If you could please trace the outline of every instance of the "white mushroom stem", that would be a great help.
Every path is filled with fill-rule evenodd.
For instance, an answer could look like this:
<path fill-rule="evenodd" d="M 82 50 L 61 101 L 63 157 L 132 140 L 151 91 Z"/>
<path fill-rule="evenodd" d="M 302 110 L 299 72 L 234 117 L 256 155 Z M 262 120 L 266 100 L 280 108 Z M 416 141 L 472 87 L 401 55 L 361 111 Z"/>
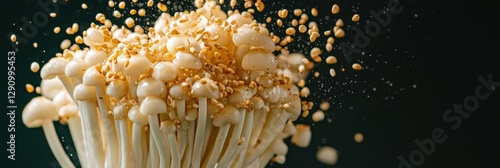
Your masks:
<path fill-rule="evenodd" d="M 141 103 L 140 110 L 143 115 L 147 115 L 149 120 L 150 129 L 151 129 L 152 136 L 155 141 L 159 155 L 160 163 L 160 167 L 163 168 L 167 167 L 167 166 L 168 160 L 167 162 L 168 157 L 167 150 L 166 152 L 167 146 L 166 141 L 162 133 L 161 133 L 158 121 L 158 114 L 167 112 L 167 107 L 165 102 L 161 98 L 154 96 L 147 96 Z"/>
<path fill-rule="evenodd" d="M 83 139 L 81 123 L 81 119 L 78 113 L 78 106 L 77 106 L 73 104 L 67 104 L 59 108 L 59 112 L 58 112 L 61 119 L 61 120 L 65 119 L 69 128 L 74 145 L 75 146 L 78 158 L 82 167 L 87 167 L 87 163 L 85 147 L 83 143 Z"/>
<path fill-rule="evenodd" d="M 227 124 L 219 128 L 219 130 L 217 134 L 216 141 L 208 160 L 207 166 L 203 166 L 206 167 L 214 167 L 217 162 L 217 160 L 223 148 L 224 143 L 229 132 L 230 124 Z"/>
<path fill-rule="evenodd" d="M 85 145 L 87 149 L 87 158 L 89 161 L 89 163 L 93 163 L 92 167 L 100 168 L 104 166 L 104 153 L 102 143 L 101 135 L 101 131 L 99 127 L 97 116 L 97 108 L 94 101 L 80 101 L 80 106 L 82 113 L 82 126 L 85 133 L 84 141 L 86 141 Z"/>
<path fill-rule="evenodd" d="M 223 110 L 219 112 L 214 114 L 213 120 L 213 124 L 214 126 L 219 128 L 215 141 L 215 145 L 214 145 L 210 154 L 208 158 L 208 162 L 205 162 L 205 165 L 202 167 L 214 167 L 216 164 L 219 158 L 221 152 L 224 147 L 224 144 L 228 135 L 229 131 L 231 125 L 234 124 L 240 123 L 240 111 L 239 109 L 232 105 L 226 105 Z M 241 120 L 242 123 L 244 121 L 242 120 Z"/>
<path fill-rule="evenodd" d="M 189 168 L 191 164 L 192 154 L 194 145 L 195 133 L 195 121 L 188 121 L 189 124 L 188 127 L 187 142 L 188 140 L 186 151 L 183 156 L 184 156 L 182 167 L 185 168 Z"/>
<path fill-rule="evenodd" d="M 144 149 L 143 144 L 145 137 L 143 133 L 144 131 L 144 125 L 146 125 L 148 121 L 147 117 L 141 114 L 139 110 L 139 106 L 135 105 L 129 111 L 128 115 L 129 119 L 133 122 L 132 129 L 132 151 L 134 158 L 135 163 L 135 167 L 143 167 L 143 163 L 144 158 L 143 151 Z"/>
<path fill-rule="evenodd" d="M 192 158 L 192 166 L 195 167 L 200 167 L 200 163 L 202 155 L 203 142 L 205 139 L 205 128 L 207 117 L 207 98 L 205 97 L 200 97 L 198 98 L 199 102 L 199 111 L 197 120 L 197 126 L 195 138 L 194 142 L 194 146 Z"/>
<path fill-rule="evenodd" d="M 136 165 L 134 163 L 134 158 L 133 158 L 130 144 L 129 135 L 128 124 L 126 118 L 126 112 L 128 112 L 128 106 L 126 101 L 124 102 L 120 101 L 119 104 L 114 107 L 113 111 L 115 115 L 115 120 L 117 120 L 119 126 L 120 138 L 120 144 L 121 162 L 120 166 L 123 168 L 132 167 L 132 165 Z"/>
<path fill-rule="evenodd" d="M 149 154 L 150 166 L 147 167 L 150 167 L 155 168 L 159 167 L 160 162 L 159 161 L 159 154 L 157 146 L 154 138 L 153 137 L 153 133 L 151 130 L 150 134 L 149 145 L 149 149 L 150 153 Z"/>
<path fill-rule="evenodd" d="M 268 103 L 265 104 L 267 105 L 263 108 L 255 111 L 254 118 L 254 127 L 253 127 L 249 142 L 249 146 L 252 147 L 254 147 L 255 146 L 264 125 L 265 123 L 266 125 L 266 120 L 268 116 L 269 114 L 270 116 L 268 105 Z"/>
<path fill-rule="evenodd" d="M 285 125 L 286 121 L 287 119 L 288 121 L 288 113 L 284 112 L 285 111 L 280 112 L 279 110 L 275 111 L 273 110 L 271 113 L 271 117 L 267 123 L 264 127 L 260 137 L 261 141 L 258 145 L 247 152 L 243 166 L 246 167 L 251 163 L 256 160 L 258 156 L 260 156 L 269 145 L 276 136 L 281 132 Z"/>
<path fill-rule="evenodd" d="M 177 107 L 177 116 L 178 118 L 181 122 L 181 127 L 185 128 L 183 129 L 178 130 L 178 142 L 180 145 L 180 156 L 183 156 L 186 149 L 187 143 L 187 130 L 188 126 L 186 121 L 185 123 L 185 100 L 181 99 L 182 100 L 175 100 Z"/>
<path fill-rule="evenodd" d="M 231 164 L 232 166 L 230 167 L 242 167 L 243 162 L 245 158 L 246 152 L 249 145 L 249 143 L 248 139 L 250 138 L 253 127 L 254 115 L 255 112 L 252 110 L 246 114 L 244 126 L 242 133 L 243 137 L 238 143 L 238 146 L 228 165 Z"/>
<path fill-rule="evenodd" d="M 50 148 L 56 159 L 62 167 L 74 168 L 75 167 L 69 158 L 66 154 L 59 140 L 52 121 L 49 119 L 45 119 L 47 120 L 42 121 L 42 127 L 46 138 Z"/>
<path fill-rule="evenodd" d="M 53 122 L 58 120 L 59 118 L 57 106 L 50 100 L 42 96 L 40 96 L 32 99 L 24 108 L 22 112 L 22 120 L 25 125 L 29 128 L 42 127 L 46 138 L 50 148 L 56 159 L 62 167 L 66 167 L 73 168 L 75 167 L 69 158 L 66 154 L 60 142 L 54 127 Z"/>
<path fill-rule="evenodd" d="M 124 152 L 118 153 L 118 147 L 117 143 L 118 143 L 115 126 L 116 125 L 113 120 L 108 117 L 108 112 L 110 108 L 109 102 L 108 95 L 105 94 L 105 83 L 106 79 L 104 75 L 102 74 L 100 66 L 91 66 L 84 72 L 83 77 L 83 81 L 82 81 L 84 85 L 93 86 L 95 87 L 95 95 L 97 98 L 98 105 L 101 122 L 103 129 L 103 140 L 107 141 L 105 153 L 106 153 L 105 167 L 109 168 L 113 168 L 118 166 L 118 154 L 124 154 Z"/>
<path fill-rule="evenodd" d="M 104 93 L 103 87 L 101 86 L 96 86 L 96 92 L 100 115 L 103 122 L 104 129 L 104 133 L 106 136 L 108 142 L 106 148 L 106 167 L 108 168 L 112 168 L 118 165 L 118 156 L 121 154 L 119 153 L 123 154 L 123 152 L 118 153 L 118 145 L 117 134 L 114 121 L 109 118 L 107 113 L 108 113 L 109 104 L 108 99 L 108 98 Z"/>
<path fill-rule="evenodd" d="M 228 142 L 228 146 L 221 158 L 218 164 L 222 166 L 223 165 L 228 165 L 229 162 L 231 157 L 236 154 L 235 153 L 236 149 L 238 145 L 238 142 L 240 139 L 244 125 L 245 121 L 244 123 L 246 112 L 246 110 L 244 109 L 240 109 L 240 118 L 238 123 L 234 126 L 233 131 L 231 134 L 231 136 Z"/>
<path fill-rule="evenodd" d="M 180 168 L 180 160 L 181 160 L 179 152 L 179 147 L 176 141 L 175 133 L 176 127 L 172 121 L 165 121 L 161 123 L 163 131 L 166 132 L 167 136 L 167 139 L 169 144 L 171 156 L 171 163 L 170 167 L 173 168 Z"/>
<path fill-rule="evenodd" d="M 68 125 L 77 153 L 79 159 L 82 166 L 83 167 L 87 167 L 87 163 L 86 152 L 83 140 L 83 135 L 82 131 L 81 118 L 78 116 L 76 116 L 68 120 Z"/>

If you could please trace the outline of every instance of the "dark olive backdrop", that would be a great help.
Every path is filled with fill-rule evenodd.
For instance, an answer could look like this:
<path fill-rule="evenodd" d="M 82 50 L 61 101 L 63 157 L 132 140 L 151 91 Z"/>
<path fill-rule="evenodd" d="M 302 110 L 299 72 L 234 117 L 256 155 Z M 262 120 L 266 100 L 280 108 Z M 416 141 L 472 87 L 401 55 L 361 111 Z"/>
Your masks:
<path fill-rule="evenodd" d="M 380 26 L 380 33 L 366 42 L 360 53 L 350 55 L 351 62 L 347 61 L 344 54 L 337 48 L 329 54 L 338 56 L 339 63 L 333 66 L 321 63 L 315 70 L 322 74 L 319 78 L 309 77 L 308 84 L 312 93 L 307 99 L 316 102 L 326 101 L 334 102 L 327 114 L 328 120 L 314 124 L 311 145 L 305 149 L 299 148 L 290 144 L 286 165 L 273 164 L 268 167 L 329 167 L 318 162 L 315 157 L 318 147 L 329 145 L 339 150 L 339 162 L 333 167 L 399 167 L 398 155 L 408 159 L 411 153 L 416 154 L 419 148 L 414 141 L 424 141 L 432 136 L 431 132 L 436 128 L 441 128 L 448 137 L 444 142 L 435 146 L 435 150 L 423 158 L 413 157 L 414 164 L 423 167 L 486 167 L 497 164 L 499 146 L 498 130 L 500 103 L 500 91 L 493 92 L 488 99 L 479 102 L 479 108 L 453 130 L 454 121 L 445 122 L 442 115 L 456 103 L 461 104 L 467 96 L 474 95 L 479 76 L 487 77 L 491 73 L 493 81 L 500 81 L 500 71 L 497 52 L 499 35 L 499 26 L 495 24 L 498 14 L 494 4 L 483 1 L 444 2 L 400 0 L 401 13 L 393 14 L 386 26 Z M 35 36 L 27 39 L 28 43 L 19 45 L 19 50 L 16 56 L 16 103 L 18 107 L 16 117 L 16 161 L 6 160 L 8 135 L 7 129 L 8 115 L 0 115 L 1 167 L 57 167 L 41 129 L 28 129 L 22 124 L 21 115 L 22 108 L 35 94 L 27 94 L 23 86 L 28 83 L 38 86 L 40 81 L 39 74 L 30 73 L 29 66 L 31 62 L 36 61 L 42 64 L 59 51 L 59 43 L 66 38 L 63 31 L 74 22 L 80 23 L 80 33 L 87 27 L 98 11 L 109 14 L 113 11 L 107 7 L 107 1 L 85 1 L 89 7 L 88 11 L 80 8 L 82 0 L 70 0 L 69 4 L 61 5 L 55 19 L 49 19 L 48 23 L 39 27 Z M 331 29 L 336 18 L 342 18 L 346 24 L 346 37 L 335 41 L 337 47 L 343 42 L 355 44 L 356 33 L 353 27 L 360 27 L 362 32 L 366 32 L 365 25 L 378 21 L 369 12 L 379 12 L 387 9 L 388 0 L 379 1 L 325 0 L 294 0 L 274 1 L 266 0 L 266 10 L 305 8 L 317 7 L 321 14 L 317 17 L 309 17 L 319 22 L 320 30 Z M 9 42 L 8 32 L 20 34 L 24 16 L 30 20 L 32 16 L 43 9 L 38 5 L 36 0 L 20 0 L 4 2 L 2 13 L 1 53 L 5 56 L 2 61 L 6 62 L 7 52 L 13 50 Z M 57 130 L 69 154 L 74 152 L 67 127 L 56 124 Z M 323 47 L 324 43 L 311 43 L 304 42 L 290 47 L 293 51 L 301 51 L 308 55 L 307 48 L 313 45 Z M 338 3 L 343 11 L 337 15 L 331 15 L 330 11 L 332 3 Z M 352 71 L 349 63 L 361 62 L 365 69 L 361 71 Z M 364 133 L 365 140 L 359 144 L 354 142 L 353 135 L 357 132 Z M 361 17 L 359 24 L 354 24 L 349 20 L 354 13 L 359 13 Z M 327 74 L 330 68 L 337 69 L 337 76 L 333 79 Z M 63 28 L 60 34 L 54 35 L 52 31 L 55 26 Z M 312 123 L 310 118 L 300 119 L 296 123 Z M 265 16 L 256 14 L 256 19 L 263 21 Z M 38 49 L 33 49 L 32 42 L 38 42 Z M 185 2 L 173 3 L 185 6 L 192 4 Z M 170 12 L 179 10 L 170 5 Z M 276 31 L 275 26 L 271 26 L 270 31 Z M 5 103 L 2 111 L 7 114 Z M 147 15 L 157 12 L 151 9 Z M 339 71 L 343 67 L 347 68 L 345 72 Z M 74 162 L 78 164 L 76 157 L 72 157 Z M 316 41 L 326 41 L 325 37 Z M 449 116 L 459 116 L 456 112 Z"/>

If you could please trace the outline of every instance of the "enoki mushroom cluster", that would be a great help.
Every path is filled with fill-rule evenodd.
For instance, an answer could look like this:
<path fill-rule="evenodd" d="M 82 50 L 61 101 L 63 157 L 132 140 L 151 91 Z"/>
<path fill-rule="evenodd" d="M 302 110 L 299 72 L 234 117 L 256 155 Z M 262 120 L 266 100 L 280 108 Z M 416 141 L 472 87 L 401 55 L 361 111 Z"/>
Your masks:
<path fill-rule="evenodd" d="M 23 112 L 23 120 L 27 127 L 43 127 L 52 150 L 62 167 L 74 167 L 59 143 L 52 121 L 59 120 L 69 126 L 82 167 L 217 167 L 263 167 L 272 159 L 280 164 L 284 162 L 288 147 L 282 140 L 297 132 L 292 122 L 299 117 L 306 103 L 301 101 L 296 83 L 307 76 L 311 66 L 304 65 L 303 54 L 294 53 L 277 57 L 272 52 L 276 50 L 275 41 L 265 25 L 255 22 L 250 13 L 234 11 L 229 16 L 213 1 L 209 1 L 196 11 L 175 13 L 175 15 L 162 14 L 151 28 L 146 31 L 139 29 L 133 30 L 108 24 L 92 24 L 78 40 L 89 47 L 79 50 L 65 50 L 63 54 L 51 59 L 39 70 L 43 81 L 41 87 L 42 96 L 32 99 Z M 309 132 L 293 139 L 296 144 L 307 147 L 310 136 Z M 104 15 L 98 15 L 97 20 L 105 20 Z"/>

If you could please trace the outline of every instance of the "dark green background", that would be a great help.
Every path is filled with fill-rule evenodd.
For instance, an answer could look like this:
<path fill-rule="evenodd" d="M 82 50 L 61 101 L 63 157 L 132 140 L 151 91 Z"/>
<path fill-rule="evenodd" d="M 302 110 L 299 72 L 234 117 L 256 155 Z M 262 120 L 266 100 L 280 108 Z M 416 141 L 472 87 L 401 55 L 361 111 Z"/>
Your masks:
<path fill-rule="evenodd" d="M 310 77 L 308 81 L 312 95 L 306 99 L 316 102 L 326 101 L 335 102 L 327 113 L 332 122 L 325 121 L 314 124 L 311 145 L 305 149 L 290 145 L 286 165 L 273 164 L 268 167 L 329 167 L 316 161 L 315 155 L 318 147 L 328 145 L 338 149 L 340 156 L 336 167 L 397 167 L 399 163 L 397 157 L 401 155 L 407 158 L 409 153 L 418 147 L 412 141 L 430 138 L 433 128 L 442 128 L 448 137 L 444 143 L 437 145 L 435 152 L 426 158 L 421 167 L 486 167 L 497 164 L 499 146 L 498 130 L 500 103 L 500 91 L 496 91 L 487 100 L 480 102 L 479 108 L 454 131 L 442 118 L 443 113 L 455 103 L 462 103 L 465 97 L 473 94 L 475 88 L 479 83 L 476 78 L 492 74 L 494 80 L 500 81 L 500 69 L 498 63 L 499 26 L 494 24 L 499 16 L 494 4 L 483 1 L 452 2 L 416 1 L 400 0 L 401 4 L 404 8 L 403 12 L 393 16 L 389 25 L 363 49 L 364 54 L 351 55 L 352 62 L 361 62 L 365 66 L 363 71 L 352 71 L 338 48 L 330 53 L 337 56 L 339 63 L 334 66 L 321 64 L 314 70 L 323 73 L 319 78 Z M 16 161 L 6 160 L 7 120 L 6 115 L 0 115 L 1 167 L 46 167 L 57 166 L 41 129 L 28 129 L 22 124 L 21 113 L 23 107 L 35 94 L 27 94 L 23 85 L 30 83 L 36 86 L 40 83 L 39 74 L 30 73 L 29 66 L 31 62 L 36 61 L 42 64 L 59 51 L 59 43 L 67 37 L 63 33 L 65 28 L 76 22 L 80 23 L 80 32 L 89 25 L 97 11 L 108 14 L 113 12 L 107 7 L 107 1 L 85 1 L 89 6 L 89 10 L 81 10 L 81 0 L 71 0 L 67 5 L 61 5 L 56 19 L 50 19 L 47 25 L 40 27 L 36 37 L 30 38 L 28 44 L 20 44 L 16 59 L 17 108 L 16 133 Z M 297 0 L 273 1 L 267 0 L 266 10 L 281 8 L 285 7 L 289 9 L 318 7 L 321 15 L 313 19 L 319 19 L 320 30 L 333 27 L 334 19 L 342 18 L 347 25 L 354 25 L 350 20 L 353 13 L 360 13 L 361 20 L 358 26 L 363 27 L 371 20 L 369 12 L 384 10 L 388 0 L 378 1 L 328 0 Z M 31 20 L 32 15 L 41 10 L 36 0 L 5 1 L 2 12 L 2 40 L 1 53 L 7 56 L 7 52 L 12 50 L 7 33 L 20 33 L 22 25 L 21 18 L 26 17 Z M 56 124 L 57 130 L 69 154 L 73 151 L 67 127 Z M 335 45 L 344 42 L 352 42 L 355 34 L 352 29 L 346 28 L 347 36 L 342 39 L 336 39 Z M 365 135 L 365 141 L 359 145 L 353 141 L 353 134 L 359 131 Z M 290 46 L 292 50 L 308 53 L 304 48 L 310 48 L 310 43 Z M 340 5 L 342 12 L 334 16 L 329 13 L 331 6 L 334 2 Z M 333 67 L 337 70 L 337 77 L 331 78 L 328 74 L 328 70 Z M 62 34 L 54 35 L 52 31 L 54 26 L 60 26 Z M 296 120 L 297 123 L 311 123 L 310 118 Z M 38 42 L 39 48 L 33 49 L 32 42 Z M 256 18 L 262 21 L 266 17 L 258 14 Z M 191 4 L 177 2 L 175 4 L 186 6 Z M 179 10 L 174 8 L 170 4 L 170 12 Z M 341 67 L 346 67 L 346 72 L 340 72 Z M 321 47 L 325 43 L 313 43 Z M 150 10 L 147 15 L 158 11 Z M 325 14 L 329 16 L 329 20 L 324 19 Z M 78 160 L 73 157 L 75 164 Z"/>

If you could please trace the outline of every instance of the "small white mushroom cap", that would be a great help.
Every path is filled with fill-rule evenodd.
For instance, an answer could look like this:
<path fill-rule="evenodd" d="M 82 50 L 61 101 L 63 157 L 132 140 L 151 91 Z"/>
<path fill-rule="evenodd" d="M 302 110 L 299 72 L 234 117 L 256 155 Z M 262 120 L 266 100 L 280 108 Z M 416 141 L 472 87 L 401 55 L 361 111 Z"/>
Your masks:
<path fill-rule="evenodd" d="M 95 87 L 82 84 L 80 84 L 75 87 L 73 95 L 74 99 L 78 101 L 96 101 L 97 99 L 95 88 Z"/>
<path fill-rule="evenodd" d="M 106 94 L 112 97 L 119 99 L 123 97 L 127 92 L 128 90 L 128 86 L 127 82 L 122 80 L 116 79 L 110 81 L 106 88 Z"/>
<path fill-rule="evenodd" d="M 144 115 L 140 112 L 140 107 L 137 105 L 135 105 L 130 108 L 128 115 L 129 118 L 132 122 L 141 126 L 148 124 L 148 117 Z"/>
<path fill-rule="evenodd" d="M 57 78 L 45 79 L 42 80 L 40 85 L 41 91 L 42 96 L 44 96 L 50 99 L 52 99 L 58 94 L 60 90 L 65 90 L 64 86 L 59 78 L 55 77 Z"/>
<path fill-rule="evenodd" d="M 292 119 L 290 120 L 295 121 L 299 116 L 301 112 L 301 102 L 300 97 L 296 94 L 294 94 L 289 96 L 282 101 L 287 104 L 288 104 L 288 107 L 284 110 L 289 113 L 289 119 Z"/>
<path fill-rule="evenodd" d="M 214 81 L 208 78 L 202 78 L 194 83 L 192 87 L 191 93 L 195 96 L 199 97 L 214 98 L 219 98 L 219 89 L 217 85 L 216 85 Z"/>
<path fill-rule="evenodd" d="M 269 146 L 273 152 L 277 154 L 278 155 L 285 155 L 288 151 L 288 146 L 284 143 L 283 139 L 282 139 L 278 137 L 273 140 Z"/>
<path fill-rule="evenodd" d="M 152 76 L 156 79 L 164 83 L 170 82 L 174 80 L 177 77 L 178 69 L 173 63 L 169 62 L 158 62 L 154 67 Z"/>
<path fill-rule="evenodd" d="M 240 117 L 239 111 L 235 106 L 231 105 L 226 105 L 222 111 L 214 114 L 213 122 L 214 126 L 219 127 L 220 127 L 227 124 L 235 124 L 239 122 L 239 115 Z"/>
<path fill-rule="evenodd" d="M 85 62 L 90 66 L 99 65 L 97 64 L 102 63 L 107 59 L 107 55 L 105 51 L 93 49 L 90 49 L 87 53 L 85 57 Z"/>
<path fill-rule="evenodd" d="M 262 51 L 250 50 L 250 51 L 246 53 L 242 60 L 242 68 L 246 70 L 253 70 L 264 71 L 273 72 L 276 70 L 278 61 L 277 60 L 275 56 L 271 53 L 263 52 Z"/>
<path fill-rule="evenodd" d="M 142 79 L 138 84 L 137 89 L 137 95 L 139 98 L 143 98 L 149 96 L 156 96 L 161 97 L 163 98 L 167 96 L 168 92 L 166 87 L 165 84 L 160 81 L 159 81 L 154 78 L 144 78 L 146 79 Z"/>
<path fill-rule="evenodd" d="M 175 36 L 168 39 L 166 46 L 167 44 L 167 49 L 171 54 L 175 54 L 175 48 L 182 46 L 183 46 L 187 49 L 191 48 L 192 46 L 195 50 L 195 52 L 200 51 L 200 47 L 201 48 L 198 42 L 196 42 L 195 38 L 187 36 Z"/>
<path fill-rule="evenodd" d="M 189 91 L 184 88 L 181 84 L 174 84 L 169 90 L 169 96 L 174 99 L 184 100 L 188 97 L 188 93 Z"/>
<path fill-rule="evenodd" d="M 201 60 L 197 57 L 193 56 L 191 53 L 183 52 L 177 52 L 173 61 L 173 62 L 176 66 L 180 68 L 191 69 L 197 70 L 202 68 L 202 64 Z"/>
<path fill-rule="evenodd" d="M 139 55 L 135 55 L 137 56 L 133 56 L 127 61 L 130 63 L 124 65 L 124 69 L 123 71 L 125 75 L 129 76 L 138 77 L 139 75 L 147 73 L 150 68 L 151 68 L 151 63 L 147 57 L 145 56 Z"/>
<path fill-rule="evenodd" d="M 78 115 L 79 110 L 77 106 L 73 104 L 68 104 L 63 106 L 59 109 L 58 114 L 59 116 L 65 118 L 72 118 L 79 115 L 79 113 Z"/>
<path fill-rule="evenodd" d="M 232 104 L 241 102 L 245 102 L 250 99 L 254 95 L 249 87 L 244 85 L 245 86 L 240 86 L 236 88 L 232 94 L 228 95 L 228 102 Z"/>
<path fill-rule="evenodd" d="M 102 31 L 95 28 L 89 28 L 85 31 L 83 39 L 85 44 L 90 47 L 93 48 L 95 43 L 103 43 L 104 41 L 104 34 Z"/>
<path fill-rule="evenodd" d="M 265 88 L 261 91 L 258 92 L 261 97 L 265 100 L 269 102 L 273 103 L 278 101 L 280 97 L 279 95 L 281 90 L 277 88 L 280 86 L 275 86 L 273 87 Z"/>
<path fill-rule="evenodd" d="M 65 72 L 66 76 L 70 77 L 70 78 L 74 77 L 75 78 L 82 79 L 83 75 L 85 71 L 88 67 L 87 63 L 84 60 L 80 59 L 75 59 L 75 58 L 68 62 L 68 63 L 65 68 Z"/>
<path fill-rule="evenodd" d="M 42 79 L 50 79 L 55 77 L 59 75 L 65 75 L 65 68 L 68 62 L 68 60 L 64 58 L 60 57 L 53 57 L 43 66 L 40 72 L 40 75 Z"/>
<path fill-rule="evenodd" d="M 22 120 L 26 127 L 31 128 L 40 127 L 44 121 L 45 120 L 57 121 L 59 119 L 58 110 L 55 104 L 50 100 L 42 96 L 39 96 L 34 98 L 27 104 L 23 110 L 22 115 Z"/>
<path fill-rule="evenodd" d="M 106 79 L 106 78 L 97 68 L 99 67 L 95 66 L 90 66 L 85 72 L 83 76 L 83 84 L 91 86 L 104 86 Z"/>
<path fill-rule="evenodd" d="M 175 125 L 174 122 L 173 122 L 169 120 L 161 122 L 160 127 L 161 131 L 165 132 L 166 133 L 175 133 L 176 129 L 177 130 Z"/>
<path fill-rule="evenodd" d="M 146 116 L 159 114 L 162 113 L 166 113 L 167 111 L 167 106 L 165 102 L 165 101 L 158 97 L 152 96 L 148 96 L 141 102 L 140 109 L 141 114 Z"/>
<path fill-rule="evenodd" d="M 233 14 L 226 19 L 227 22 L 231 24 L 234 21 L 238 27 L 242 27 L 243 25 L 252 23 L 252 19 L 251 18 L 247 18 L 238 13 L 235 13 Z"/>
<path fill-rule="evenodd" d="M 235 45 L 239 46 L 240 45 L 249 45 L 257 48 L 261 48 L 265 50 L 267 52 L 273 52 L 275 49 L 275 44 L 270 36 L 262 34 L 256 31 L 248 25 L 244 25 L 243 27 L 238 28 L 236 33 L 232 35 L 232 39 Z"/>
<path fill-rule="evenodd" d="M 74 103 L 71 97 L 65 89 L 62 90 L 60 90 L 58 94 L 52 99 L 53 103 L 55 104 L 58 109 L 66 105 Z"/>
<path fill-rule="evenodd" d="M 309 146 L 311 139 L 311 132 L 310 127 L 309 125 L 301 124 L 297 124 L 296 127 L 297 132 L 293 135 L 292 134 L 291 142 L 299 147 L 304 148 L 305 148 L 308 146 Z"/>

